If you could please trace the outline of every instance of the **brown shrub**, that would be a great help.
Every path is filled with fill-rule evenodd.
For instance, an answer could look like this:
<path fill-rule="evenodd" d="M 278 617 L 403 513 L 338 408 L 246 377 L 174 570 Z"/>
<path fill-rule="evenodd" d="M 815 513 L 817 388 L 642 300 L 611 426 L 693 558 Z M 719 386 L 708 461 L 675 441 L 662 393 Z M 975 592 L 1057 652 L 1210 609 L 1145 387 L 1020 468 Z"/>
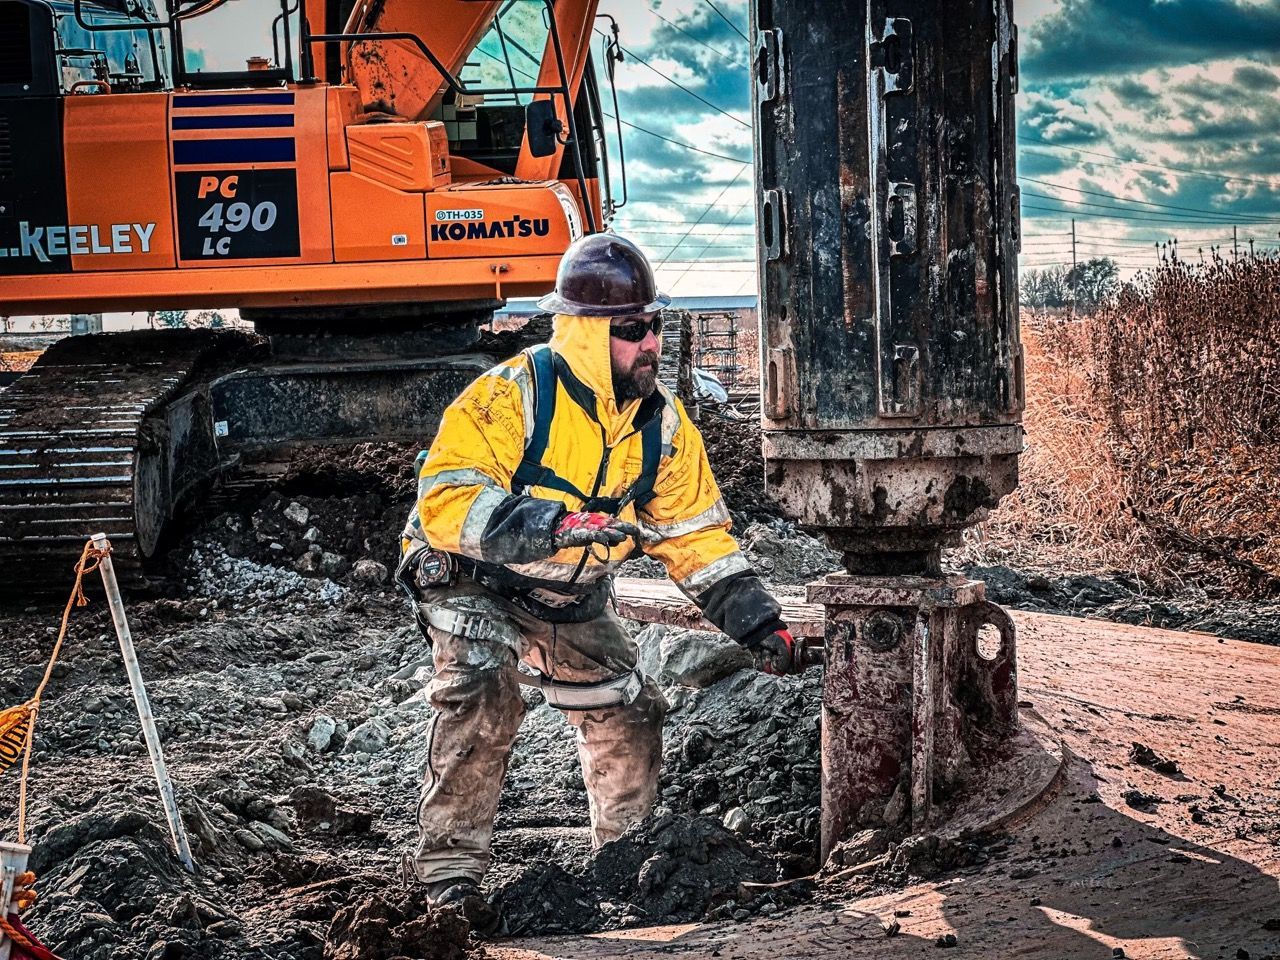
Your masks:
<path fill-rule="evenodd" d="M 1028 438 L 1020 462 L 1020 487 L 1005 499 L 989 520 L 967 533 L 959 559 L 976 562 L 1005 562 L 1067 570 L 1134 569 L 1133 558 L 1151 552 L 1150 538 L 1123 508 L 1126 492 L 1122 470 L 1113 458 L 1105 427 L 1092 407 L 1084 323 L 1061 318 L 1024 315 L 1022 333 L 1025 357 L 1027 407 L 1023 416 Z"/>
<path fill-rule="evenodd" d="M 1280 406 L 1280 260 L 1252 259 L 1192 266 L 1172 256 L 1156 270 L 1141 274 L 1098 314 L 1073 320 L 1024 317 L 1027 381 L 1027 450 L 1022 459 L 1022 486 L 967 543 L 969 557 L 1133 570 L 1161 582 L 1193 578 L 1210 589 L 1245 593 L 1276 592 L 1280 585 Z"/>

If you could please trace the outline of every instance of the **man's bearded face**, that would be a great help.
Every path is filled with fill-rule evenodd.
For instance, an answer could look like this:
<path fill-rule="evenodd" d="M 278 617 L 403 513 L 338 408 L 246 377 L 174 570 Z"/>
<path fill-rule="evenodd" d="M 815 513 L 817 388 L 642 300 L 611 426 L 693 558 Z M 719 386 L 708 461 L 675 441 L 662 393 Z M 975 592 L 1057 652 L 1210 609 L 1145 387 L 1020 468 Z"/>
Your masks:
<path fill-rule="evenodd" d="M 647 397 L 656 389 L 658 365 L 662 345 L 661 339 L 650 330 L 640 342 L 630 342 L 614 336 L 610 337 L 610 349 L 612 380 L 615 399 L 618 404 Z"/>

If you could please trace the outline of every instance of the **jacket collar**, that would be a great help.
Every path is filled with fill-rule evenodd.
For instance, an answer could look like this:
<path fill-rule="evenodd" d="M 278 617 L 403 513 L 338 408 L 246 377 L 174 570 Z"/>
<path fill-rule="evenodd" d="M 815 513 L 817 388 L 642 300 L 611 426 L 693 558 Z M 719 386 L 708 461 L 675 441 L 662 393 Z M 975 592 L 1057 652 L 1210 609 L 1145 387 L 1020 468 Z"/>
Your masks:
<path fill-rule="evenodd" d="M 619 408 L 613 392 L 607 317 L 584 317 L 556 314 L 553 324 L 553 334 L 549 344 L 554 352 L 562 358 L 572 373 L 596 398 L 595 415 L 604 428 L 610 444 L 616 442 L 633 429 L 633 423 L 641 403 L 640 399 L 628 401 Z"/>

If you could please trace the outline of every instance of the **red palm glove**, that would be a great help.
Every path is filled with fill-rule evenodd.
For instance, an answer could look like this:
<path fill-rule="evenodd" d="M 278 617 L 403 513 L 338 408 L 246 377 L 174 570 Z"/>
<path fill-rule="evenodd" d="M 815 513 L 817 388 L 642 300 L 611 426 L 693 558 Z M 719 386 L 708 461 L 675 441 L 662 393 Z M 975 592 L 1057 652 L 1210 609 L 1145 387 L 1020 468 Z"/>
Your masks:
<path fill-rule="evenodd" d="M 607 514 L 596 512 L 576 512 L 565 515 L 552 535 L 555 548 L 582 547 L 597 543 L 615 547 L 629 537 L 640 538 L 640 530 L 633 525 L 619 520 Z"/>
<path fill-rule="evenodd" d="M 795 658 L 795 641 L 788 629 L 781 629 L 770 634 L 754 646 L 758 667 L 765 673 L 779 676 L 794 672 L 796 667 Z"/>

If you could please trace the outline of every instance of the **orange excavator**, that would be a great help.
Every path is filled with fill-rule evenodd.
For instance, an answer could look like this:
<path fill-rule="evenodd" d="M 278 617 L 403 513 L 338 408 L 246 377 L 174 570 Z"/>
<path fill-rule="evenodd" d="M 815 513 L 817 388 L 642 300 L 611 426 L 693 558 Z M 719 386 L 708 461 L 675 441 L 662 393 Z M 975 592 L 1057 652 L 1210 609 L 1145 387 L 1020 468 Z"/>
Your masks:
<path fill-rule="evenodd" d="M 480 326 L 507 297 L 543 294 L 552 287 L 559 258 L 573 238 L 605 228 L 612 214 L 604 118 L 590 52 L 597 0 L 235 0 L 168 0 L 162 16 L 148 0 L 0 0 L 0 312 L 8 314 L 237 307 L 259 337 L 216 331 L 149 331 L 63 339 L 0 397 L 0 581 L 11 587 L 38 582 L 90 532 L 104 529 L 117 547 L 117 567 L 137 566 L 158 551 L 171 520 L 217 475 L 231 476 L 304 444 L 429 438 L 443 406 L 490 361 L 476 351 Z"/>

